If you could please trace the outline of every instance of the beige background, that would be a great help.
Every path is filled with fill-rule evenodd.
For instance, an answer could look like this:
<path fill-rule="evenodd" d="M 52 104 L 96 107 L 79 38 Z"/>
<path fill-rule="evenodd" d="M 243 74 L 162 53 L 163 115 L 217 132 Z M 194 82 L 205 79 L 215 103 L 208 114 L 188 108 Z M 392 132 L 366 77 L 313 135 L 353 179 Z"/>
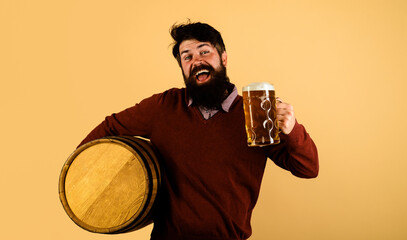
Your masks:
<path fill-rule="evenodd" d="M 274 83 L 279 96 L 294 106 L 299 121 L 304 124 L 318 146 L 320 157 L 320 176 L 313 180 L 299 179 L 269 163 L 267 167 L 259 200 L 252 219 L 253 231 L 252 240 L 343 239 L 407 239 L 407 169 L 406 149 L 407 83 L 407 0 L 339 0 L 279 1 L 275 0 L 229 1 L 151 1 L 63 0 L 0 0 L 0 102 L 1 120 L 0 214 L 0 239 L 148 239 L 151 226 L 139 231 L 122 235 L 100 235 L 87 232 L 76 226 L 65 213 L 58 199 L 58 177 L 63 163 L 76 146 L 104 117 L 134 104 L 144 98 L 172 87 L 183 87 L 180 69 L 171 55 L 169 29 L 172 23 L 190 20 L 207 22 L 220 30 L 225 40 L 229 59 L 228 74 L 239 90 L 247 83 L 260 80 Z"/>

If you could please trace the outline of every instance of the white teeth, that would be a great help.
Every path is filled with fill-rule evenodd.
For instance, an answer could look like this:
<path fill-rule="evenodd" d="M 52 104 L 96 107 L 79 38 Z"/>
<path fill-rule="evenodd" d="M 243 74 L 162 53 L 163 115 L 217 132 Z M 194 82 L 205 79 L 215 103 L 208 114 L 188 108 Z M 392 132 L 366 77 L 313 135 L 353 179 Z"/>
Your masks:
<path fill-rule="evenodd" d="M 196 75 L 197 76 L 202 73 L 209 73 L 209 71 L 207 70 L 201 70 L 197 72 Z"/>

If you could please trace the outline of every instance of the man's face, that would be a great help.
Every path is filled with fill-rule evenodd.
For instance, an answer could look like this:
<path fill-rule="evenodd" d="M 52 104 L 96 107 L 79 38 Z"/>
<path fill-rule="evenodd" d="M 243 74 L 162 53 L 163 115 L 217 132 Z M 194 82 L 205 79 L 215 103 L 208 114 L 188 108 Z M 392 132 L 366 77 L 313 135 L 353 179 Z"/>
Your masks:
<path fill-rule="evenodd" d="M 186 40 L 181 43 L 179 48 L 181 65 L 182 70 L 184 77 L 185 81 L 195 81 L 196 85 L 201 85 L 210 81 L 213 76 L 213 70 L 217 71 L 221 70 L 222 66 L 226 67 L 227 61 L 227 56 L 225 51 L 220 55 L 215 47 L 211 43 L 207 42 L 201 42 L 192 38 L 191 40 Z"/>
<path fill-rule="evenodd" d="M 219 109 L 228 92 L 228 89 L 231 85 L 226 74 L 226 69 L 227 57 L 225 52 L 220 55 L 215 47 L 208 42 L 202 42 L 195 40 L 185 40 L 180 45 L 180 56 L 181 66 L 187 91 L 189 95 L 193 100 L 193 103 L 209 109 Z"/>

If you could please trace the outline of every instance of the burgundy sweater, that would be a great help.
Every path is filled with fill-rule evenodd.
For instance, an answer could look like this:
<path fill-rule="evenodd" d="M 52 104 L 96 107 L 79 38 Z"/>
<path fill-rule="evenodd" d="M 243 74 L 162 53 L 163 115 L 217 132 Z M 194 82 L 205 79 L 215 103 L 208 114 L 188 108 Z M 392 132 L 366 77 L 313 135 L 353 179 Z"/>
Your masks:
<path fill-rule="evenodd" d="M 316 146 L 302 125 L 297 123 L 289 135 L 282 134 L 280 144 L 266 147 L 247 147 L 242 96 L 237 96 L 228 112 L 220 111 L 208 120 L 204 119 L 197 107 L 192 106 L 188 107 L 188 100 L 185 89 L 171 89 L 163 93 L 154 95 L 119 113 L 109 116 L 86 137 L 80 145 L 92 140 L 107 136 L 120 135 L 140 136 L 149 138 L 159 151 L 163 158 L 160 164 L 163 171 L 162 180 L 163 184 L 156 213 L 151 239 L 170 240 L 212 240 L 247 239 L 251 234 L 250 218 L 257 200 L 264 171 L 267 157 L 280 167 L 289 171 L 296 176 L 304 178 L 315 178 L 318 173 L 318 159 Z"/>

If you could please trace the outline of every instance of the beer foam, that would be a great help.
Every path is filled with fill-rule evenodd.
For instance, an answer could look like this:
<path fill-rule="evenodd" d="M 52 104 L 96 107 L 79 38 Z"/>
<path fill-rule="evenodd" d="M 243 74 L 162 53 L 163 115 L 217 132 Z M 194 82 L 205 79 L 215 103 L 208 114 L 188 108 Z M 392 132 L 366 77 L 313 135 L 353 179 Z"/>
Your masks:
<path fill-rule="evenodd" d="M 250 84 L 244 87 L 243 86 L 243 91 L 258 91 L 271 90 L 275 90 L 274 86 L 272 84 L 265 82 L 253 82 L 255 83 L 250 83 Z"/>

